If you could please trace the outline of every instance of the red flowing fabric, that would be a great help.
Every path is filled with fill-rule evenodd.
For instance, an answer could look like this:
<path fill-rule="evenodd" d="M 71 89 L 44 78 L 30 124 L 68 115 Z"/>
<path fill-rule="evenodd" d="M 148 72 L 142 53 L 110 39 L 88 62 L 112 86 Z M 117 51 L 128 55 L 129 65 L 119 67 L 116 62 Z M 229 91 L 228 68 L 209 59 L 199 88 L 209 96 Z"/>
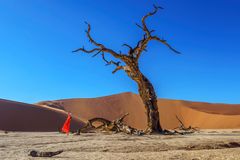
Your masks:
<path fill-rule="evenodd" d="M 68 134 L 70 130 L 70 128 L 71 116 L 69 113 L 68 116 L 62 128 L 62 132 L 67 133 Z"/>

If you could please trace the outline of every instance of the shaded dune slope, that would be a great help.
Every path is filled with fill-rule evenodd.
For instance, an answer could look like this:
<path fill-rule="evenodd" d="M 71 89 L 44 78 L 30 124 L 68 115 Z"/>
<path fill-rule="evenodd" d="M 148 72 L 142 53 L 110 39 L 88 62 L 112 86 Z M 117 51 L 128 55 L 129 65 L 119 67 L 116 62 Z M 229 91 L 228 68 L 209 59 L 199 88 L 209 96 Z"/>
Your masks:
<path fill-rule="evenodd" d="M 240 128 L 240 105 L 215 104 L 196 102 L 185 101 L 175 100 L 159 99 L 158 102 L 160 114 L 160 117 L 163 128 L 171 129 L 177 127 L 179 123 L 175 116 L 178 116 L 186 126 L 198 127 L 203 129 L 219 129 L 236 128 Z M 59 100 L 57 101 L 61 103 L 61 108 L 66 111 L 72 113 L 78 117 L 82 120 L 86 122 L 88 119 L 96 117 L 102 117 L 111 120 L 115 119 L 126 113 L 129 113 L 129 115 L 125 120 L 126 123 L 134 127 L 141 129 L 145 129 L 147 124 L 144 106 L 139 96 L 139 95 L 127 92 L 125 93 L 108 96 L 96 98 L 69 99 Z"/>
<path fill-rule="evenodd" d="M 1 99 L 0 100 L 0 130 L 15 131 L 58 131 L 58 128 L 62 126 L 67 116 L 67 112 L 58 109 L 52 108 L 45 106 L 40 106 L 17 102 Z M 85 124 L 77 118 L 75 116 L 72 121 L 71 128 L 71 130 L 75 130 L 81 126 Z"/>

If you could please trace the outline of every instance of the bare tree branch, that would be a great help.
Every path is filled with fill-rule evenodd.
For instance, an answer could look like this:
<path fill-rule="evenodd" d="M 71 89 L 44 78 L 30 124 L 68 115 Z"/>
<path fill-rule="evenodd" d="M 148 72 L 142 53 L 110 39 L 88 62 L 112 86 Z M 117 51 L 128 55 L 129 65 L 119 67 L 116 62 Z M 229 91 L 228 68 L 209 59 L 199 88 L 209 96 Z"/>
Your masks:
<path fill-rule="evenodd" d="M 106 65 L 108 65 L 115 64 L 113 65 L 119 66 L 119 65 L 121 62 L 120 61 L 116 62 L 112 60 L 110 61 L 106 60 L 104 53 L 102 53 L 102 57 L 103 59 L 106 63 Z"/>
<path fill-rule="evenodd" d="M 137 61 L 140 57 L 142 52 L 147 50 L 146 49 L 148 42 L 152 39 L 150 37 L 146 38 L 145 34 L 143 38 L 140 42 L 139 40 L 138 46 L 134 47 L 136 48 L 134 52 L 135 52 L 136 56 Z"/>
<path fill-rule="evenodd" d="M 162 39 L 158 38 L 160 37 L 155 36 L 151 38 L 153 39 L 151 40 L 156 40 L 160 42 L 169 48 L 169 49 L 178 54 L 180 54 L 182 53 L 178 51 L 169 45 L 166 40 Z"/>
<path fill-rule="evenodd" d="M 142 26 L 137 23 L 135 23 L 137 26 L 138 27 L 143 30 L 144 30 Z"/>
<path fill-rule="evenodd" d="M 152 16 L 157 13 L 158 9 L 164 9 L 161 7 L 157 7 L 156 5 L 152 5 L 154 6 L 154 11 L 152 12 L 150 12 L 142 18 L 142 27 L 145 32 L 146 32 L 147 36 L 150 36 L 151 33 L 147 27 L 146 22 L 145 22 L 148 17 Z"/>
<path fill-rule="evenodd" d="M 102 53 L 102 58 L 106 63 L 106 65 L 111 65 L 112 64 L 116 66 L 116 67 L 112 72 L 113 74 L 122 69 L 123 69 L 123 66 L 120 66 L 121 61 L 120 63 L 120 61 L 116 62 L 112 60 L 110 61 L 106 60 L 104 53 Z"/>
<path fill-rule="evenodd" d="M 127 44 L 123 44 L 122 46 L 125 46 L 129 48 L 128 55 L 132 56 L 133 55 L 133 51 L 134 51 L 132 47 L 131 46 Z"/>
<path fill-rule="evenodd" d="M 149 30 L 146 24 L 146 19 L 150 16 L 152 16 L 157 13 L 158 9 L 163 9 L 162 7 L 158 7 L 154 5 L 154 11 L 152 12 L 150 12 L 143 17 L 141 23 L 142 21 L 142 26 L 141 26 L 138 24 L 136 24 L 138 27 L 142 29 L 145 33 L 143 36 L 142 40 L 138 41 L 137 45 L 134 49 L 134 52 L 136 56 L 136 60 L 138 60 L 139 59 L 142 52 L 142 51 L 146 51 L 146 48 L 148 43 L 151 39 L 151 33 L 155 31 L 153 30 L 149 31 Z"/>
<path fill-rule="evenodd" d="M 104 46 L 102 44 L 98 43 L 91 37 L 90 33 L 91 29 L 91 25 L 89 23 L 85 22 L 87 24 L 88 28 L 85 32 L 86 32 L 87 36 L 88 37 L 90 42 L 94 44 L 96 46 L 101 47 L 99 48 L 104 48 Z"/>
<path fill-rule="evenodd" d="M 129 50 L 133 50 L 133 49 L 130 45 L 126 44 L 121 45 L 124 46 L 125 46 L 129 48 Z"/>
<path fill-rule="evenodd" d="M 152 33 L 156 30 L 149 30 L 146 24 L 146 20 L 147 18 L 156 14 L 159 9 L 164 9 L 161 7 L 157 7 L 159 6 L 154 5 L 154 11 L 150 12 L 143 17 L 142 20 L 142 26 L 141 26 L 138 24 L 136 24 L 138 27 L 142 29 L 145 33 L 143 36 L 143 37 L 137 44 L 135 48 L 134 46 L 133 52 L 135 55 L 137 61 L 140 58 L 141 54 L 143 51 L 147 51 L 146 49 L 148 44 L 151 40 L 155 40 L 160 42 L 169 48 L 169 49 L 178 54 L 180 54 L 180 52 L 175 49 L 167 43 L 167 41 L 156 36 L 152 36 L 151 33 Z"/>
<path fill-rule="evenodd" d="M 122 55 L 117 53 L 111 49 L 106 48 L 103 44 L 99 43 L 96 42 L 92 37 L 90 33 L 91 31 L 91 25 L 89 23 L 85 22 L 87 24 L 88 28 L 86 31 L 87 36 L 90 42 L 91 43 L 96 46 L 99 47 L 94 49 L 93 49 L 89 51 L 84 49 L 84 47 L 73 51 L 74 52 L 82 51 L 83 52 L 88 53 L 92 53 L 96 51 L 100 51 L 101 50 L 103 52 L 109 53 L 110 54 L 116 58 L 117 58 L 121 59 L 122 57 Z"/>
<path fill-rule="evenodd" d="M 112 72 L 113 74 L 122 69 L 123 69 L 123 66 L 117 66 Z"/>
<path fill-rule="evenodd" d="M 93 57 L 97 56 L 101 51 L 102 53 L 102 50 L 100 50 L 91 57 Z"/>
<path fill-rule="evenodd" d="M 83 47 L 78 49 L 77 49 L 71 52 L 77 52 L 81 51 L 87 53 L 93 53 L 93 52 L 101 50 L 102 49 L 96 48 L 95 48 L 91 50 L 87 50 Z"/>

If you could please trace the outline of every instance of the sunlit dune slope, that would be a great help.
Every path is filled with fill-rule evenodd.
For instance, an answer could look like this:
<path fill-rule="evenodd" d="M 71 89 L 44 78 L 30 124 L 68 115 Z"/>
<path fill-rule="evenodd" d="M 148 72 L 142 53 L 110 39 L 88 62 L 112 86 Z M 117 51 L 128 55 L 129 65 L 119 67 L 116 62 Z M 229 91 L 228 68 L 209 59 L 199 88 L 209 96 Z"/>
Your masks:
<path fill-rule="evenodd" d="M 234 128 L 240 128 L 240 105 L 214 104 L 207 103 L 176 100 L 159 99 L 158 102 L 160 114 L 161 123 L 164 128 L 171 129 L 177 127 L 179 124 L 179 122 L 176 117 L 177 115 L 187 127 L 189 126 L 203 128 L 221 129 Z M 72 113 L 76 116 L 80 118 L 81 120 L 86 121 L 91 118 L 98 117 L 102 117 L 111 120 L 115 119 L 126 113 L 129 113 L 129 115 L 125 120 L 126 123 L 132 126 L 140 129 L 144 129 L 147 123 L 146 119 L 145 110 L 142 102 L 139 95 L 128 92 L 125 93 L 108 96 L 96 98 L 89 98 L 69 99 L 59 100 L 60 104 L 59 108 Z"/>
<path fill-rule="evenodd" d="M 176 116 L 184 123 L 186 127 L 190 126 L 194 127 L 198 127 L 204 129 L 221 129 L 240 128 L 240 114 L 235 113 L 239 113 L 240 109 L 239 107 L 240 105 L 236 105 L 236 109 L 231 108 L 232 105 L 228 105 L 231 107 L 230 108 L 227 112 L 226 104 L 215 104 L 195 102 L 189 102 L 177 100 L 173 100 L 159 99 L 158 103 L 159 105 L 159 109 L 163 126 L 167 128 L 173 128 L 177 126 L 178 126 L 178 121 L 176 118 Z"/>

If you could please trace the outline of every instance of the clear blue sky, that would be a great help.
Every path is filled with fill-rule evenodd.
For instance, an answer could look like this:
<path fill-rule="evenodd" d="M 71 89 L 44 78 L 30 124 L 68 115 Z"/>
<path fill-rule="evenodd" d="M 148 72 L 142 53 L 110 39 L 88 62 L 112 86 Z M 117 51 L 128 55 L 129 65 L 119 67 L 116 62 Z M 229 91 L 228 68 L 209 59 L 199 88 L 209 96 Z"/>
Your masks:
<path fill-rule="evenodd" d="M 85 35 L 86 26 L 83 21 L 87 21 L 92 24 L 92 35 L 96 40 L 117 51 L 124 49 L 120 46 L 125 42 L 134 45 L 142 36 L 142 31 L 135 26 L 135 22 L 140 22 L 141 17 L 153 9 L 152 4 L 158 4 L 165 8 L 147 21 L 149 27 L 156 30 L 156 34 L 163 38 L 184 54 L 179 56 L 174 54 L 165 47 L 156 42 L 149 43 L 148 51 L 140 59 L 141 70 L 152 82 L 155 87 L 158 97 L 165 98 L 227 103 L 240 103 L 240 0 L 163 0 L 159 1 L 143 0 L 122 0 L 116 1 L 106 0 L 15 0 L 0 0 L 0 98 L 32 103 L 43 100 L 84 97 L 94 97 L 108 95 L 128 91 L 137 93 L 137 85 L 127 77 L 123 70 L 113 75 L 110 73 L 115 67 L 105 66 L 100 56 L 92 59 L 90 55 L 70 53 L 75 49 L 82 46 L 91 47 Z"/>

